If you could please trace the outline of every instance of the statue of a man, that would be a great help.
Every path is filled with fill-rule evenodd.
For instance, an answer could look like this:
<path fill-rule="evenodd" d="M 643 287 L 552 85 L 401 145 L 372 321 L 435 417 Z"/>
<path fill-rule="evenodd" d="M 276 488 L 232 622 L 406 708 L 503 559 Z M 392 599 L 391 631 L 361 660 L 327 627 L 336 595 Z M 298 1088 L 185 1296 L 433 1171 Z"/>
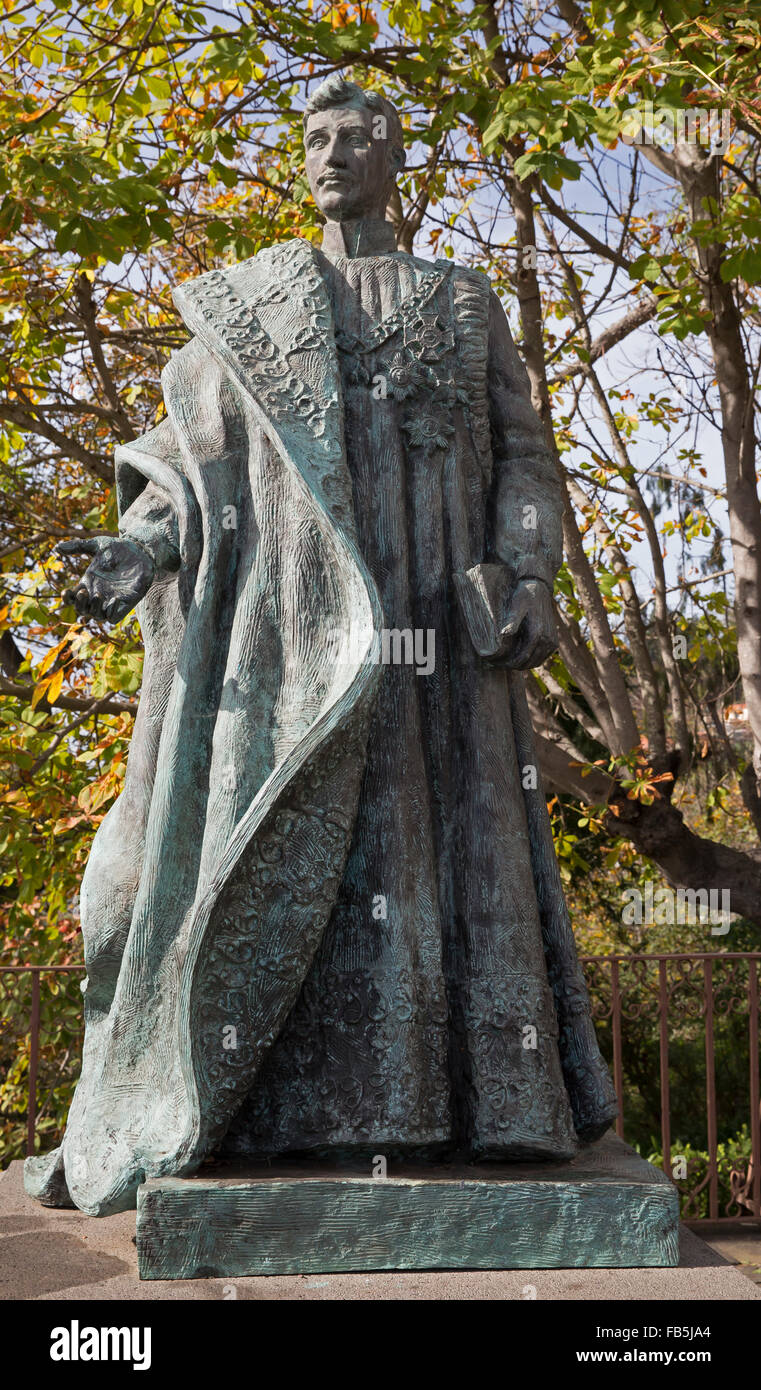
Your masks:
<path fill-rule="evenodd" d="M 193 337 L 162 373 L 166 419 L 116 455 L 120 537 L 88 541 L 93 559 L 74 596 L 79 611 L 118 621 L 137 603 L 147 659 L 124 791 L 98 831 L 80 894 L 87 970 L 83 1069 L 60 1150 L 27 1162 L 27 1189 L 44 1200 L 101 1215 L 130 1206 L 144 1177 L 192 1173 L 207 1155 L 404 1155 L 515 1159 L 565 1158 L 609 1126 L 616 1100 L 597 1044 L 565 909 L 520 672 L 543 661 L 555 646 L 552 585 L 561 558 L 560 497 L 553 465 L 503 310 L 484 273 L 399 252 L 385 212 L 405 157 L 399 116 L 387 100 L 334 76 L 315 92 L 304 115 L 307 175 L 326 226 L 320 250 L 298 238 L 181 285 L 174 300 Z"/>

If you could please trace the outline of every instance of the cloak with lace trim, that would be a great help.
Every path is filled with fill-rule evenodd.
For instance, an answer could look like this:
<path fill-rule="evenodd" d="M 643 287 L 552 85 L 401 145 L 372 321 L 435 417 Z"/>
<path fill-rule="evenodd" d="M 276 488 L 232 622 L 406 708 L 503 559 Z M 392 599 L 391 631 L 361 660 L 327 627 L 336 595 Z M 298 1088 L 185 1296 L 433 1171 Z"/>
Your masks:
<path fill-rule="evenodd" d="M 72 1202 L 89 1214 L 105 1214 L 134 1205 L 137 1186 L 147 1177 L 192 1173 L 223 1136 L 296 1002 L 325 930 L 349 851 L 365 756 L 366 735 L 381 672 L 374 658 L 383 622 L 380 600 L 357 544 L 343 433 L 340 381 L 329 298 L 313 250 L 298 240 L 183 285 L 174 298 L 194 339 L 169 362 L 162 378 L 167 415 L 162 425 L 115 455 L 121 516 L 150 483 L 169 499 L 177 524 L 180 568 L 162 574 L 138 609 L 145 642 L 145 675 L 124 790 L 97 833 L 82 888 L 82 921 L 87 967 L 83 1069 L 60 1150 L 26 1164 L 26 1190 L 51 1205 Z M 558 1020 L 561 1063 L 579 1133 L 604 1129 L 614 1109 L 574 951 L 540 789 L 524 796 L 547 964 Z M 516 750 L 523 761 L 534 758 L 521 678 L 510 684 Z M 332 634 L 346 634 L 345 659 L 336 663 Z"/>

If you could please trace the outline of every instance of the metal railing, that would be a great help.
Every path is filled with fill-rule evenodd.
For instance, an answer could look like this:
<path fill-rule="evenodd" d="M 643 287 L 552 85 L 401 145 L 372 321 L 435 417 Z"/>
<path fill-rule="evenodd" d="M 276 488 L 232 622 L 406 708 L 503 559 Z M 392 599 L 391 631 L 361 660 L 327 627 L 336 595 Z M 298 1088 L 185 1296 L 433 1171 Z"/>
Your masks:
<path fill-rule="evenodd" d="M 632 1094 L 626 1064 L 628 1033 L 638 1022 L 657 1023 L 660 1126 L 664 1171 L 673 1177 L 671 1043 L 673 1031 L 690 1020 L 704 1031 L 706 1147 L 708 1159 L 704 1176 L 693 1187 L 683 1191 L 683 1216 L 711 1220 L 761 1219 L 761 1095 L 759 1052 L 759 976 L 761 952 L 699 952 L 695 953 L 623 954 L 581 957 L 591 996 L 594 1017 L 608 1050 L 620 1111 L 615 1130 L 623 1138 L 627 1138 L 626 1105 Z M 746 1169 L 737 1169 L 730 1174 L 731 1195 L 725 1207 L 735 1207 L 735 1215 L 719 1211 L 718 1112 L 715 1035 L 717 1019 L 747 1015 L 747 1077 L 750 1160 Z M 41 976 L 77 972 L 84 974 L 84 966 L 0 966 L 0 975 L 30 975 L 28 1098 L 26 1121 L 26 1153 L 34 1153 L 37 1126 L 41 1007 Z M 697 1216 L 697 1200 L 707 1188 L 707 1216 Z"/>
<path fill-rule="evenodd" d="M 698 1219 L 698 1198 L 707 1190 L 707 1212 L 704 1218 L 710 1221 L 761 1218 L 761 1099 L 759 1046 L 759 972 L 761 952 L 626 953 L 581 957 L 597 1025 L 609 1025 L 612 1076 L 620 1106 L 615 1132 L 626 1138 L 626 1051 L 627 1023 L 631 1030 L 639 1019 L 657 1021 L 660 1127 L 664 1171 L 673 1178 L 672 1109 L 670 1046 L 674 1030 L 690 1020 L 704 1032 L 705 1101 L 707 1165 L 701 1180 L 689 1189 L 682 1188 L 684 1218 Z M 737 1168 L 729 1174 L 730 1194 L 722 1216 L 719 1201 L 718 1130 L 719 1111 L 717 1095 L 716 1045 L 716 1020 L 747 1016 L 747 1121 L 750 1134 L 750 1159 L 745 1169 Z"/>
<path fill-rule="evenodd" d="M 32 984 L 29 1023 L 30 1048 L 29 1055 L 27 1117 L 27 1134 L 26 1151 L 28 1156 L 35 1152 L 35 1140 L 37 1121 L 37 1089 L 40 1041 L 41 1003 L 40 976 L 44 974 L 66 974 L 74 972 L 84 975 L 84 965 L 18 966 L 0 966 L 0 975 L 30 975 Z"/>

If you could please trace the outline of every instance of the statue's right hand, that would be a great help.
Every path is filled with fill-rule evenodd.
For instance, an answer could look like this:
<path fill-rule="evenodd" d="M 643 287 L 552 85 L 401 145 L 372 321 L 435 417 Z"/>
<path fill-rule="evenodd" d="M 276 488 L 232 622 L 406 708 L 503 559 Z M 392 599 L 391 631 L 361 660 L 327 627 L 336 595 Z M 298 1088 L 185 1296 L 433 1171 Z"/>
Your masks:
<path fill-rule="evenodd" d="M 60 543 L 57 548 L 58 554 L 65 555 L 80 553 L 93 556 L 92 562 L 74 589 L 66 589 L 63 595 L 65 602 L 73 604 L 79 615 L 104 619 L 110 623 L 118 623 L 146 595 L 154 579 L 155 565 L 147 550 L 131 540 L 106 536 L 98 536 Z"/>

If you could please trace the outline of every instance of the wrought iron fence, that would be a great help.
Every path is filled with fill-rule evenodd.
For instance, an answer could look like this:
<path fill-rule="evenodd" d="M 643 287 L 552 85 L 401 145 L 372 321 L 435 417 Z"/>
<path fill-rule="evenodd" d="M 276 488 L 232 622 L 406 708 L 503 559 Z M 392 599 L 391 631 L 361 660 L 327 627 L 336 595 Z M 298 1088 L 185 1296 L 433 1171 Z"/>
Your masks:
<path fill-rule="evenodd" d="M 615 1131 L 631 1141 L 632 1109 L 640 1106 L 643 1093 L 651 1092 L 651 1119 L 657 1104 L 661 1165 L 677 1183 L 683 1219 L 734 1220 L 761 1217 L 761 1112 L 759 1052 L 759 971 L 761 952 L 720 952 L 620 954 L 582 957 L 597 1027 L 610 1062 L 620 1109 Z M 674 1105 L 693 1116 L 704 1097 L 705 1144 L 701 1153 L 675 1151 Z M 719 1142 L 722 1102 L 725 1110 L 733 1109 L 737 1129 L 741 1109 L 745 1142 L 732 1148 Z M 696 1043 L 702 1043 L 702 1097 L 694 1093 Z M 682 1085 L 682 1096 L 675 1088 L 673 1072 Z M 685 1055 L 690 1057 L 691 1069 L 684 1066 Z M 653 1077 L 641 1075 L 649 1065 Z M 675 1141 L 685 1150 L 681 1135 Z"/>
<path fill-rule="evenodd" d="M 702 953 L 622 954 L 582 957 L 600 1038 L 611 1065 L 620 1108 L 616 1132 L 631 1143 L 638 1124 L 641 1136 L 654 1116 L 661 1143 L 656 1159 L 676 1182 L 682 1198 L 682 1215 L 686 1220 L 761 1219 L 761 1107 L 759 1053 L 759 972 L 761 953 L 706 952 Z M 8 975 L 31 981 L 27 1033 L 15 1040 L 26 1064 L 27 1110 L 15 1118 L 26 1123 L 26 1152 L 34 1153 L 41 1111 L 39 1103 L 42 976 L 84 975 L 83 966 L 0 966 L 0 1026 L 4 1020 L 3 999 L 8 996 L 1 977 Z M 703 1092 L 705 1100 L 705 1143 L 700 1152 L 677 1153 L 682 1138 L 674 1131 L 675 1112 L 695 1117 L 694 1074 L 685 1071 L 685 1055 L 693 1068 L 697 1035 L 702 1035 Z M 745 1152 L 731 1151 L 719 1144 L 721 1102 L 731 1093 L 734 1116 L 744 1115 Z M 46 1055 L 55 1053 L 55 1028 L 47 1027 Z M 717 1081 L 717 1072 L 732 1076 L 726 1097 Z M 45 1106 L 55 1090 L 57 1076 L 48 1073 Z M 7 1039 L 1 1048 L 7 1059 Z"/>
<path fill-rule="evenodd" d="M 73 981 L 77 975 L 84 977 L 84 967 L 80 965 L 22 966 L 0 966 L 0 1066 L 11 1068 L 20 1062 L 22 1071 L 26 1067 L 27 1116 L 13 1116 L 3 1111 L 2 1119 L 26 1120 L 26 1153 L 35 1153 L 35 1143 L 40 1115 L 39 1093 L 41 1037 L 41 976 L 63 976 Z M 11 1004 L 4 981 L 5 976 L 30 980 L 28 1024 L 28 1032 L 19 1036 L 17 1027 L 15 1040 L 8 1036 L 14 1032 L 14 1021 L 9 1017 L 11 1010 L 5 1004 Z M 76 1053 L 79 1037 L 73 1036 L 74 1047 L 69 1046 L 45 1080 L 48 1084 L 48 1099 L 53 1095 L 68 1060 L 67 1054 Z M 71 1071 L 76 1072 L 77 1057 L 73 1055 Z M 53 1036 L 51 1043 L 56 1044 L 55 1029 L 51 1029 Z M 80 1021 L 79 1036 L 83 1031 L 83 1025 Z M 6 1078 L 0 1074 L 0 1086 Z M 81 996 L 78 1011 L 81 1017 Z M 12 1048 L 14 1057 L 8 1055 Z"/>

